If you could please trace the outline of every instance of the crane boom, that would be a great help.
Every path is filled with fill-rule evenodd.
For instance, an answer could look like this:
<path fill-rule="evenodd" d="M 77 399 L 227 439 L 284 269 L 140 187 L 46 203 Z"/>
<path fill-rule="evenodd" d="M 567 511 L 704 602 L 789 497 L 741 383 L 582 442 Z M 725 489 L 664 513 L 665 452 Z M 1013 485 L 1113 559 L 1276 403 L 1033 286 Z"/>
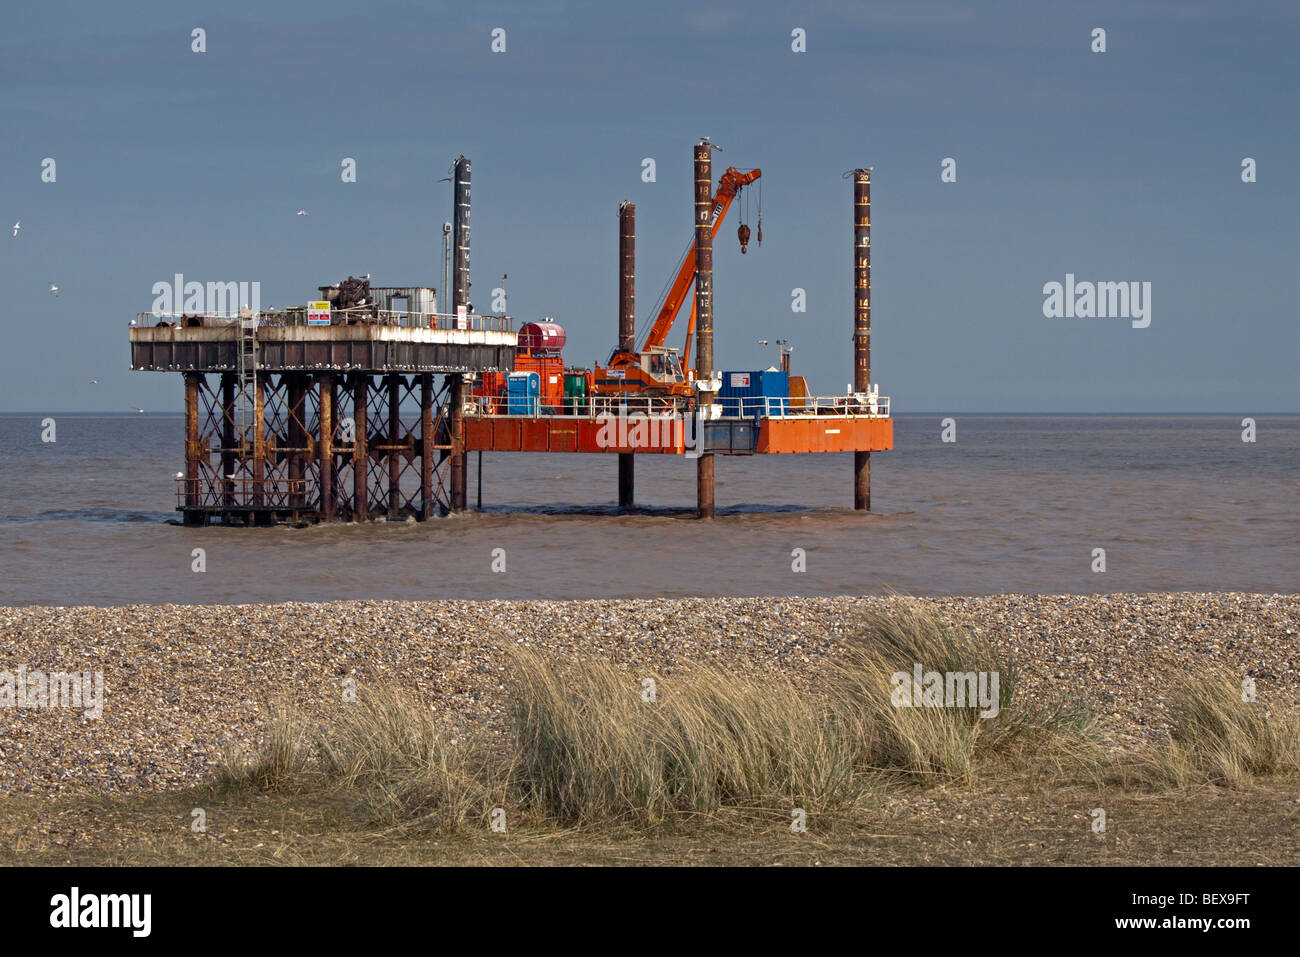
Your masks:
<path fill-rule="evenodd" d="M 691 336 L 695 328 L 696 314 L 693 302 L 685 349 L 681 360 L 675 351 L 663 346 L 696 278 L 696 245 L 693 239 L 690 246 L 658 314 L 642 345 L 634 351 L 615 349 L 605 367 L 595 366 L 591 383 L 592 396 L 649 395 L 681 399 L 692 395 L 692 385 L 688 367 Z M 754 169 L 744 173 L 731 166 L 721 175 L 712 208 L 712 233 L 716 236 L 732 202 L 741 189 L 759 178 L 762 170 Z M 742 237 L 742 252 L 748 237 L 746 229 Z"/>
<path fill-rule="evenodd" d="M 667 297 L 640 350 L 663 346 L 696 276 L 695 261 L 696 243 L 692 241 Z M 730 166 L 721 177 L 712 210 L 712 234 L 716 237 L 732 201 L 742 188 L 757 180 L 762 175 L 759 168 L 743 173 Z M 689 356 L 689 329 L 686 355 Z M 691 327 L 695 325 L 693 307 Z"/>

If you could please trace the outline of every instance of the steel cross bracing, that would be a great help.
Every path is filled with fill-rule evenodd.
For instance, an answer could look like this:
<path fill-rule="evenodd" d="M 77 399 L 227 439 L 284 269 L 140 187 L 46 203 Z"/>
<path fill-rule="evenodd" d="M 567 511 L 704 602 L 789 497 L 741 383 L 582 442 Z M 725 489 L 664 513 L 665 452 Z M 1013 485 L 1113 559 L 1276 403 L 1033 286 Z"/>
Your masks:
<path fill-rule="evenodd" d="M 427 518 L 450 511 L 450 375 L 436 385 L 432 373 L 374 375 L 362 372 L 270 372 L 245 367 L 214 376 L 189 372 L 194 414 L 187 417 L 187 470 L 178 483 L 178 506 L 188 523 L 221 522 L 235 524 L 315 521 L 327 517 L 357 520 Z M 322 398 L 328 399 L 328 442 L 322 434 Z"/>

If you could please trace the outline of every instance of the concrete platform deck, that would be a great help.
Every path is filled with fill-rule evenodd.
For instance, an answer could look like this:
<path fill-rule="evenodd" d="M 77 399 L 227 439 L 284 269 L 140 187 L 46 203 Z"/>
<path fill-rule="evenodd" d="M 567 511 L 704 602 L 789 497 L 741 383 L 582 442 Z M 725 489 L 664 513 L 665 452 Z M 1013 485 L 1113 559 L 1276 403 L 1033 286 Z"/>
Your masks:
<path fill-rule="evenodd" d="M 385 373 L 495 371 L 513 369 L 518 334 L 504 329 L 455 329 L 373 325 L 260 325 L 255 331 L 258 370 L 264 372 L 328 370 Z M 130 329 L 131 365 L 132 370 L 175 372 L 230 372 L 239 368 L 240 332 L 238 324 L 185 327 L 180 325 L 135 326 Z"/>

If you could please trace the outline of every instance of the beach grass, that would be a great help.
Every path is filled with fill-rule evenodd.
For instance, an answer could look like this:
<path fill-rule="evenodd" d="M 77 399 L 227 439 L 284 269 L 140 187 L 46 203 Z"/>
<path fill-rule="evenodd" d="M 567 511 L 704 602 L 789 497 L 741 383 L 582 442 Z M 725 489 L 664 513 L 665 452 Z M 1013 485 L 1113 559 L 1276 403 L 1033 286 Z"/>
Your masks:
<path fill-rule="evenodd" d="M 373 686 L 308 730 L 287 710 L 278 711 L 260 755 L 224 769 L 220 786 L 301 793 L 310 789 L 349 793 L 377 825 L 418 825 L 442 832 L 490 826 L 494 815 L 542 827 L 623 826 L 650 828 L 735 814 L 769 822 L 803 814 L 846 818 L 886 797 L 944 787 L 1021 789 L 1087 787 L 1109 782 L 1131 792 L 1154 793 L 1202 784 L 1236 788 L 1297 772 L 1300 736 L 1293 720 L 1268 717 L 1260 705 L 1242 701 L 1221 673 L 1190 676 L 1174 690 L 1172 735 L 1140 747 L 1121 747 L 1101 732 L 1091 712 L 1076 700 L 1020 703 L 1016 694 L 1016 667 L 975 631 L 914 606 L 868 617 L 811 692 L 777 676 L 734 675 L 712 665 L 684 670 L 673 678 L 633 674 L 606 662 L 586 660 L 560 666 L 525 648 L 511 651 L 511 728 L 504 740 L 449 730 L 416 698 L 395 686 Z M 983 700 L 901 705 L 898 694 L 920 673 L 1000 676 Z"/>

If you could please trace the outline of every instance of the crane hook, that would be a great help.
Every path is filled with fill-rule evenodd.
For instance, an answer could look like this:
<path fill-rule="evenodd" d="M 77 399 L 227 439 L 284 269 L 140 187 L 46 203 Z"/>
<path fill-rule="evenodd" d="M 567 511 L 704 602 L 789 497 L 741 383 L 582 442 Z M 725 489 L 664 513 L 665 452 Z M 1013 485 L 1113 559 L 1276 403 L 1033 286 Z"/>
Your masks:
<path fill-rule="evenodd" d="M 750 237 L 750 229 L 747 225 L 742 223 L 738 229 L 738 236 L 741 247 L 742 254 L 747 253 L 747 247 Z"/>
<path fill-rule="evenodd" d="M 760 215 L 757 222 L 757 245 L 761 248 L 763 237 L 761 215 Z"/>

